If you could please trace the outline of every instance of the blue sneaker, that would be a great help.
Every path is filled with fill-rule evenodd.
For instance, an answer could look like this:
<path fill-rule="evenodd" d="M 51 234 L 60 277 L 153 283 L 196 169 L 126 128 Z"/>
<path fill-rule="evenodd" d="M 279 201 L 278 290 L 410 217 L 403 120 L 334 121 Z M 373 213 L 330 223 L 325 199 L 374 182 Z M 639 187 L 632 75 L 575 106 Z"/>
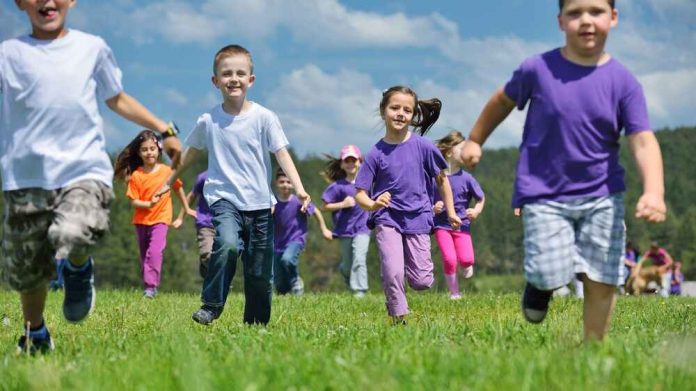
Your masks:
<path fill-rule="evenodd" d="M 64 267 L 63 272 L 65 291 L 63 306 L 64 317 L 70 322 L 78 322 L 84 319 L 92 310 L 94 306 L 96 298 L 96 291 L 94 287 L 94 283 L 93 262 L 91 256 L 85 265 L 80 268 L 83 270 L 71 270 L 72 265 L 68 264 Z"/>
<path fill-rule="evenodd" d="M 66 259 L 60 259 L 56 261 L 57 274 L 56 272 L 56 279 L 50 281 L 49 286 L 50 291 L 56 291 L 64 288 L 63 270 L 67 261 Z"/>
<path fill-rule="evenodd" d="M 27 353 L 31 355 L 36 355 L 37 353 L 44 354 L 54 350 L 54 345 L 51 337 L 48 331 L 46 333 L 46 337 L 42 338 L 30 338 L 26 335 L 22 335 L 19 339 L 17 346 L 17 354 Z"/>

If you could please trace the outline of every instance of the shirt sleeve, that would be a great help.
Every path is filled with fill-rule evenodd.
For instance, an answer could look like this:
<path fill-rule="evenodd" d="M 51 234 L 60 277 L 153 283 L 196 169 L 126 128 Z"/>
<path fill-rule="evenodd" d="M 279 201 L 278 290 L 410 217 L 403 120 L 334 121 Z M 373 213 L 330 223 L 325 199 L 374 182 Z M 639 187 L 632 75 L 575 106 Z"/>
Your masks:
<path fill-rule="evenodd" d="M 207 137 L 207 115 L 203 114 L 197 119 L 196 123 L 184 142 L 188 146 L 197 149 L 203 150 L 207 149 L 207 145 L 206 141 Z"/>
<path fill-rule="evenodd" d="M 97 96 L 103 101 L 115 96 L 123 91 L 122 80 L 122 73 L 117 64 L 116 60 L 112 51 L 106 43 L 102 41 L 103 45 L 100 52 L 95 69 L 94 78 L 97 85 Z"/>
<path fill-rule="evenodd" d="M 338 186 L 335 182 L 331 184 L 324 190 L 324 191 L 321 197 L 322 201 L 326 203 L 333 203 L 342 201 L 338 199 L 339 194 L 338 193 Z"/>
<path fill-rule="evenodd" d="M 470 177 L 469 186 L 469 193 L 473 195 L 475 199 L 480 200 L 484 198 L 484 193 L 480 185 L 477 181 L 473 176 Z"/>
<path fill-rule="evenodd" d="M 316 209 L 315 205 L 311 202 L 310 202 L 305 212 L 306 216 L 310 216 L 314 214 Z M 302 205 L 300 201 L 300 208 L 301 206 Z"/>
<path fill-rule="evenodd" d="M 631 77 L 631 85 L 627 94 L 621 99 L 619 107 L 620 112 L 619 117 L 620 124 L 624 127 L 626 136 L 635 133 L 647 130 L 651 130 L 648 114 L 646 101 L 642 87 L 637 80 Z"/>
<path fill-rule="evenodd" d="M 137 175 L 134 173 L 130 178 L 128 182 L 126 195 L 129 199 L 134 200 L 140 200 L 140 187 L 138 182 Z"/>
<path fill-rule="evenodd" d="M 265 134 L 265 146 L 270 152 L 274 153 L 285 147 L 289 145 L 289 143 L 286 137 L 282 127 L 279 119 L 276 114 L 271 113 L 266 120 L 266 125 L 264 130 Z"/>
<path fill-rule="evenodd" d="M 372 190 L 373 185 L 377 172 L 377 161 L 375 155 L 370 152 L 365 159 L 365 161 L 361 164 L 356 177 L 355 183 L 356 191 L 360 189 L 367 191 L 369 195 Z"/>
<path fill-rule="evenodd" d="M 516 106 L 519 110 L 523 110 L 531 97 L 532 89 L 531 77 L 532 73 L 530 64 L 532 60 L 527 60 L 520 65 L 513 73 L 511 78 L 504 87 L 504 93 L 515 102 Z"/>
<path fill-rule="evenodd" d="M 196 181 L 192 189 L 192 191 L 196 196 L 201 197 L 203 196 L 203 189 L 205 181 L 204 178 L 203 178 L 199 176 Z"/>
<path fill-rule="evenodd" d="M 447 168 L 447 162 L 439 150 L 436 146 L 423 137 L 422 141 L 422 145 L 425 147 L 421 149 L 424 155 L 423 158 L 425 170 L 429 177 L 433 178 L 439 175 L 442 170 Z"/>

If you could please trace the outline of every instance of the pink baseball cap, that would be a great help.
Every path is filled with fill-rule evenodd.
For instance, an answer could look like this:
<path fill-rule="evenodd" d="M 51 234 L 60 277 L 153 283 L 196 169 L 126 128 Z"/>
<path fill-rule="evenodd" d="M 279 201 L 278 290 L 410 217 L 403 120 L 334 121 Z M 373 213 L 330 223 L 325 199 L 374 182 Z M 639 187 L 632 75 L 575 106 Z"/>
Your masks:
<path fill-rule="evenodd" d="M 341 149 L 340 154 L 340 159 L 343 160 L 347 158 L 348 157 L 353 157 L 357 159 L 361 159 L 361 152 L 359 148 L 357 146 L 353 145 L 346 145 Z"/>

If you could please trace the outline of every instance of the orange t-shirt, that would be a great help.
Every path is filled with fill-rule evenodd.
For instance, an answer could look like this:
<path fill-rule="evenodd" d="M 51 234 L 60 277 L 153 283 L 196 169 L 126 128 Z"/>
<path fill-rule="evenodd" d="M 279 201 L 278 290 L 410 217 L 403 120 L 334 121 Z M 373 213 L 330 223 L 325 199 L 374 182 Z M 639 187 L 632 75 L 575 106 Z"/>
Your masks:
<path fill-rule="evenodd" d="M 155 194 L 164 186 L 172 171 L 170 167 L 164 164 L 159 163 L 157 169 L 149 173 L 144 172 L 141 166 L 132 174 L 128 183 L 128 188 L 126 194 L 127 197 L 134 200 L 150 201 Z M 132 224 L 151 225 L 159 223 L 171 224 L 173 211 L 171 196 L 172 189 L 162 195 L 159 201 L 152 208 L 135 208 Z"/>

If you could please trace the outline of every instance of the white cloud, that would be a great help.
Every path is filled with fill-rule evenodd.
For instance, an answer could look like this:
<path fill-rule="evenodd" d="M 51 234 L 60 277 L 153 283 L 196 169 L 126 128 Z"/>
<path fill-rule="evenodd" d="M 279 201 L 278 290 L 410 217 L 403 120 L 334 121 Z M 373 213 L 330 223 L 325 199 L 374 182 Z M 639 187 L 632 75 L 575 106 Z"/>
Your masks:
<path fill-rule="evenodd" d="M 165 88 L 162 93 L 165 100 L 177 106 L 186 106 L 189 102 L 189 98 L 181 92 L 173 88 Z"/>
<path fill-rule="evenodd" d="M 696 122 L 696 115 L 694 111 L 694 91 L 696 91 L 696 68 L 667 72 L 655 72 L 643 76 L 639 79 L 643 85 L 651 118 L 657 127 L 663 126 L 670 123 L 674 126 L 681 125 L 688 125 L 693 126 Z"/>

